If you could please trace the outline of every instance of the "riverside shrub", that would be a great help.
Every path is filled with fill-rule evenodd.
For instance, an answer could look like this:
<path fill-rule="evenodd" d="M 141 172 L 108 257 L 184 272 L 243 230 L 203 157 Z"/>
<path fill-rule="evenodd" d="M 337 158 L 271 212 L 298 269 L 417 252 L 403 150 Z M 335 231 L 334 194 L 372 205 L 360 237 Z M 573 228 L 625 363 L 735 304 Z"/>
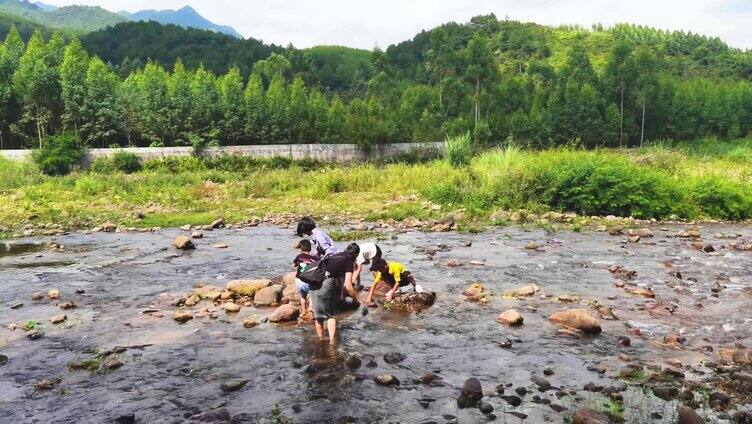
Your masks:
<path fill-rule="evenodd" d="M 80 162 L 85 153 L 85 149 L 79 145 L 78 141 L 74 135 L 70 133 L 62 133 L 45 137 L 42 141 L 41 147 L 33 152 L 32 156 L 33 160 L 42 172 L 47 175 L 54 176 L 67 175 Z"/>
<path fill-rule="evenodd" d="M 454 137 L 447 137 L 445 144 L 445 156 L 449 163 L 455 166 L 468 165 L 473 156 L 472 141 L 469 133 L 467 133 L 462 135 Z"/>
<path fill-rule="evenodd" d="M 122 150 L 113 154 L 112 157 L 106 158 L 105 157 L 96 159 L 91 166 L 91 170 L 98 173 L 120 172 L 128 174 L 134 173 L 140 171 L 142 167 L 139 157 L 134 153 L 123 151 Z"/>
<path fill-rule="evenodd" d="M 724 180 L 718 177 L 706 177 L 693 185 L 690 190 L 689 195 L 692 199 L 694 204 L 699 208 L 700 214 L 705 216 L 729 220 L 740 220 L 752 217 L 752 196 L 748 187 L 746 188 L 738 184 Z"/>

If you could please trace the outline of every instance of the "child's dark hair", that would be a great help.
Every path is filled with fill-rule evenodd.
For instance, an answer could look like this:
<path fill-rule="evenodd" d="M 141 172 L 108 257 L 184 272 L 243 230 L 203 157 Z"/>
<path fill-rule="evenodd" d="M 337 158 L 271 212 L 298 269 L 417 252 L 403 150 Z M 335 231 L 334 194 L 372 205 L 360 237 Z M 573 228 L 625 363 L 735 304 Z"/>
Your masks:
<path fill-rule="evenodd" d="M 372 269 L 378 271 L 386 271 L 388 268 L 388 264 L 386 260 L 382 259 L 381 259 L 374 264 Z"/>
<path fill-rule="evenodd" d="M 298 245 L 300 250 L 307 253 L 311 251 L 312 246 L 310 240 L 306 239 L 301 239 Z"/>
<path fill-rule="evenodd" d="M 316 226 L 315 222 L 309 217 L 303 217 L 299 222 L 297 226 L 297 230 L 296 232 L 298 236 L 302 237 L 306 235 L 310 235 Z"/>
<path fill-rule="evenodd" d="M 351 259 L 355 260 L 358 256 L 360 252 L 359 244 L 355 243 L 350 243 L 352 244 L 348 245 L 345 251 Z"/>

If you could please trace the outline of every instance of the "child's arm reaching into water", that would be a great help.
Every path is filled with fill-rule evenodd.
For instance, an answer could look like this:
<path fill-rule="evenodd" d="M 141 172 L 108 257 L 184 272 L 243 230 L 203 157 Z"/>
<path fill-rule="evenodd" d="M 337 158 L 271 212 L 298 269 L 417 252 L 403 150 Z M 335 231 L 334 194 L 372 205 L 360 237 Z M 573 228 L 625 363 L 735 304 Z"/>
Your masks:
<path fill-rule="evenodd" d="M 367 305 L 372 303 L 373 294 L 375 290 L 376 287 L 381 280 L 381 273 L 377 271 L 376 271 L 372 273 L 374 277 L 374 281 L 369 290 L 369 292 L 366 301 Z"/>
<path fill-rule="evenodd" d="M 401 276 L 399 272 L 396 272 L 393 276 L 395 283 L 391 290 L 386 294 L 386 300 L 388 301 L 392 301 L 394 296 L 398 289 L 399 289 L 401 280 Z"/>

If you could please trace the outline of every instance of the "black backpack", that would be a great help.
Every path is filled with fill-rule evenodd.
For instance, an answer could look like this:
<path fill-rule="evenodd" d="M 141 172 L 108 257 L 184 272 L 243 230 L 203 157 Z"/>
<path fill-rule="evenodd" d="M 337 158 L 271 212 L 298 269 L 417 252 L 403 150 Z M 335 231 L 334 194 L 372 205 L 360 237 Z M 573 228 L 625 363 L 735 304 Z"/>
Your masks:
<path fill-rule="evenodd" d="M 327 255 L 322 258 L 312 263 L 307 265 L 305 270 L 301 272 L 298 278 L 309 285 L 312 289 L 317 289 L 321 288 L 322 284 L 327 277 L 326 265 L 329 255 Z"/>

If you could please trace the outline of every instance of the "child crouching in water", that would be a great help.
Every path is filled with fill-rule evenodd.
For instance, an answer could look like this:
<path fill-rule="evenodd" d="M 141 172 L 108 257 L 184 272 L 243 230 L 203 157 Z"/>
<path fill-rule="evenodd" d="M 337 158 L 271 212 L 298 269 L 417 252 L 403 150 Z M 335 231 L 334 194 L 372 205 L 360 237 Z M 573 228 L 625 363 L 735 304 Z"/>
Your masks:
<path fill-rule="evenodd" d="M 380 258 L 372 268 L 374 275 L 374 282 L 369 291 L 366 303 L 371 304 L 374 291 L 379 282 L 384 281 L 393 286 L 386 295 L 386 301 L 392 301 L 396 293 L 406 293 L 416 291 L 416 283 L 414 278 L 410 272 L 406 270 L 404 264 L 397 262 L 388 262 Z"/>
<path fill-rule="evenodd" d="M 308 294 L 310 289 L 309 285 L 298 278 L 302 272 L 306 270 L 307 266 L 315 262 L 317 258 L 310 254 L 311 248 L 311 241 L 304 239 L 298 242 L 297 247 L 300 253 L 294 258 L 293 263 L 296 270 L 296 287 L 300 296 L 301 308 L 301 317 L 305 317 L 308 312 Z"/>

